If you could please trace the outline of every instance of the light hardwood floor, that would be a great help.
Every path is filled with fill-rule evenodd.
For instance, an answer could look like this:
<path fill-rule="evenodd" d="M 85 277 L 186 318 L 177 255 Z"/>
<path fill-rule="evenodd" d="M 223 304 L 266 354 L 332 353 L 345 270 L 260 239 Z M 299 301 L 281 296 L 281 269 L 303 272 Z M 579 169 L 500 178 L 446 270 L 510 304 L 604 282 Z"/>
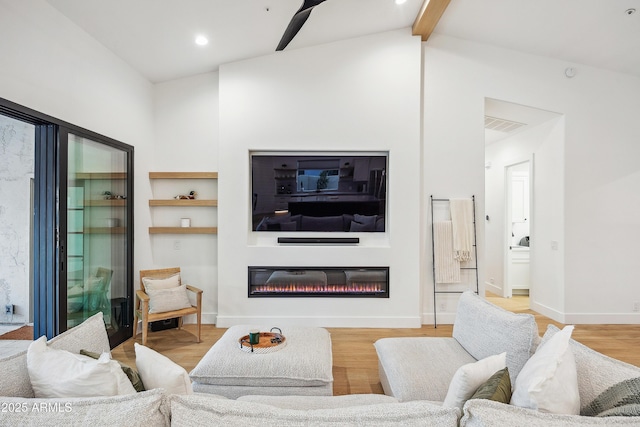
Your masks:
<path fill-rule="evenodd" d="M 452 325 L 439 325 L 436 329 L 431 325 L 424 325 L 420 328 L 413 329 L 345 328 L 327 328 L 331 334 L 333 355 L 334 395 L 365 393 L 383 393 L 378 374 L 377 356 L 372 344 L 378 339 L 385 337 L 411 337 L 415 336 L 434 337 L 447 337 L 452 335 Z M 201 344 L 195 343 L 195 325 L 187 325 L 181 330 L 175 329 L 149 333 L 147 346 L 161 353 L 183 367 L 189 372 L 226 330 L 212 325 L 203 325 Z M 577 325 L 572 335 L 575 339 L 600 352 L 640 367 L 640 325 Z M 496 296 L 487 296 L 488 300 L 513 312 L 523 312 L 535 314 L 541 336 L 548 324 L 553 323 L 561 327 L 562 325 L 529 310 L 527 297 L 500 298 Z M 135 364 L 134 342 L 142 342 L 139 336 L 137 340 L 131 339 L 118 346 L 112 352 L 114 358 L 131 365 Z M 286 327 L 283 333 L 286 337 Z"/>

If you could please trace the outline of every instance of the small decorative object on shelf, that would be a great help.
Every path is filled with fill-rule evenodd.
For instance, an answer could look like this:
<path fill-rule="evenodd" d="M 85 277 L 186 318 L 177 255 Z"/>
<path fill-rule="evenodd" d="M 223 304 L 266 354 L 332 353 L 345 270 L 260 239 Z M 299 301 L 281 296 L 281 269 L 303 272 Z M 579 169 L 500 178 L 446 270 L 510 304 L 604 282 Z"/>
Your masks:
<path fill-rule="evenodd" d="M 109 191 L 104 191 L 103 193 L 104 199 L 111 200 L 127 199 L 126 198 L 126 196 L 122 195 L 118 195 L 113 193 Z"/>
<path fill-rule="evenodd" d="M 174 198 L 176 199 L 196 199 L 197 197 L 197 192 L 192 190 L 193 191 L 190 191 L 188 195 L 179 195 Z"/>

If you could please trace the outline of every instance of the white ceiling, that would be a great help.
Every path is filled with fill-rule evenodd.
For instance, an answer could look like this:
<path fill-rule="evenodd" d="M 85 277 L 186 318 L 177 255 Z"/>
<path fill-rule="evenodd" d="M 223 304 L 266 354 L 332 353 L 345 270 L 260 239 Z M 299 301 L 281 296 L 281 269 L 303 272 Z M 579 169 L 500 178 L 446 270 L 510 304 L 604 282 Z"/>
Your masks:
<path fill-rule="evenodd" d="M 539 109 L 531 107 L 499 100 L 487 98 L 485 101 L 485 144 L 487 145 L 511 137 L 520 132 L 531 129 L 546 122 L 556 119 L 562 115 L 558 113 Z M 497 118 L 518 124 L 508 131 L 502 130 L 496 130 L 487 127 L 487 117 L 492 118 Z"/>
<path fill-rule="evenodd" d="M 274 53 L 277 46 L 290 20 L 302 4 L 302 0 L 46 0 L 53 6 L 151 81 L 158 82 L 216 70 L 221 64 Z M 408 0 L 404 5 L 396 5 L 393 0 L 328 0 L 314 8 L 309 18 L 298 34 L 288 46 L 288 50 L 412 26 L 423 0 Z M 196 34 L 205 34 L 211 42 L 205 47 L 195 46 L 194 39 Z"/>
<path fill-rule="evenodd" d="M 45 0 L 154 83 L 216 70 L 220 64 L 273 53 L 290 19 L 302 4 L 302 0 Z M 568 61 L 580 72 L 579 63 L 640 76 L 640 0 L 452 0 L 434 32 Z M 423 0 L 409 0 L 403 5 L 396 5 L 393 0 L 327 0 L 314 9 L 309 19 L 287 50 L 412 26 Z M 199 47 L 193 43 L 195 35 L 201 33 L 210 39 L 209 46 Z M 633 16 L 624 12 L 629 8 L 639 9 Z"/>
<path fill-rule="evenodd" d="M 437 27 L 435 32 L 460 38 L 477 41 L 519 51 L 563 60 L 577 64 L 583 64 L 640 76 L 640 0 L 452 0 Z M 638 10 L 629 16 L 625 11 L 631 7 Z M 576 66 L 576 74 L 580 71 Z"/>

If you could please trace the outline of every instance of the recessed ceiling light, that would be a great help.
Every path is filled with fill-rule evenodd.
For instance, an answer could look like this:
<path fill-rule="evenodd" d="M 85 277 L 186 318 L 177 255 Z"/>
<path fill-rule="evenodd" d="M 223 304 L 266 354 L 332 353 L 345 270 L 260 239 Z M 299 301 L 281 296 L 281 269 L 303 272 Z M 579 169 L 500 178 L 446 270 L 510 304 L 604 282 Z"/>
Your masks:
<path fill-rule="evenodd" d="M 209 41 L 208 40 L 205 36 L 201 35 L 197 35 L 195 39 L 195 43 L 200 46 L 204 46 L 208 44 Z"/>
<path fill-rule="evenodd" d="M 636 9 L 635 8 L 631 8 L 629 10 L 628 8 L 625 12 L 627 15 L 631 15 L 635 13 L 636 11 Z"/>
<path fill-rule="evenodd" d="M 399 5 L 402 4 L 403 4 L 407 1 L 405 0 L 395 0 L 395 3 Z"/>

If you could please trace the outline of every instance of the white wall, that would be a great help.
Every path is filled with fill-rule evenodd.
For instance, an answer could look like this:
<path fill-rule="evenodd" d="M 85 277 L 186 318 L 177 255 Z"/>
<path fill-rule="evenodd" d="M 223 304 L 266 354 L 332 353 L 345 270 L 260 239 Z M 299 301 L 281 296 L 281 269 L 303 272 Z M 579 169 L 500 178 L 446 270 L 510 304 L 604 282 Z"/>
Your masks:
<path fill-rule="evenodd" d="M 153 86 L 115 55 L 61 15 L 44 0 L 0 0 L 0 56 L 2 63 L 0 70 L 0 97 L 134 146 L 136 171 L 135 182 L 135 247 L 134 270 L 151 263 L 150 248 L 147 228 L 150 223 L 147 200 L 150 196 L 147 168 L 142 166 L 151 159 L 154 130 L 153 113 Z"/>
<path fill-rule="evenodd" d="M 156 134 L 152 160 L 138 163 L 138 167 L 144 170 L 147 175 L 149 171 L 219 171 L 218 149 L 218 72 L 213 72 L 162 83 L 155 85 L 154 117 Z M 179 266 L 185 282 L 203 289 L 203 323 L 215 323 L 217 310 L 217 277 L 218 239 L 216 235 L 170 235 L 156 234 L 151 236 L 151 261 L 140 268 L 163 268 L 171 266 Z M 152 197 L 165 199 L 196 190 L 200 199 L 218 199 L 217 182 L 209 180 L 157 180 L 150 184 L 147 178 L 145 185 L 151 185 Z M 168 207 L 155 207 L 151 210 L 152 222 L 156 225 L 177 225 L 181 217 L 191 218 L 192 226 L 217 226 L 217 207 L 184 208 Z"/>
<path fill-rule="evenodd" d="M 554 271 L 548 294 L 543 298 L 555 320 L 580 323 L 639 322 L 640 315 L 631 312 L 632 302 L 640 300 L 640 290 L 636 285 L 636 243 L 640 237 L 640 217 L 636 214 L 640 208 L 640 164 L 636 161 L 640 156 L 640 123 L 634 118 L 640 116 L 640 81 L 637 77 L 527 54 L 434 34 L 424 46 L 425 66 L 424 97 L 424 160 L 426 193 L 449 197 L 484 193 L 484 160 L 483 107 L 485 98 L 492 98 L 565 114 L 564 152 L 550 151 L 548 168 L 560 168 L 564 162 L 564 196 L 545 208 L 547 213 L 564 211 L 563 224 L 547 226 L 538 214 L 536 228 L 549 230 L 538 244 L 545 245 L 558 240 L 557 256 L 539 261 Z M 569 66 L 578 70 L 574 79 L 565 78 L 564 69 Z M 481 284 L 486 280 L 485 270 L 481 268 Z M 424 277 L 428 289 L 432 282 L 428 275 Z M 484 195 L 478 210 L 484 213 Z M 484 231 L 478 245 L 484 246 Z M 427 294 L 424 307 L 429 307 Z M 564 289 L 557 285 L 564 280 Z"/>
<path fill-rule="evenodd" d="M 415 327 L 420 325 L 420 220 L 421 216 L 420 159 L 420 41 L 407 29 L 308 48 L 285 51 L 262 57 L 225 65 L 220 68 L 220 157 L 224 159 L 220 164 L 219 196 L 222 202 L 219 211 L 219 305 L 218 326 L 260 321 L 279 324 L 292 322 L 329 326 L 394 326 Z M 387 233 L 360 233 L 361 244 L 352 247 L 279 246 L 273 233 L 250 233 L 250 187 L 249 154 L 251 150 L 389 151 Z M 247 298 L 247 269 L 249 265 L 296 266 L 390 266 L 390 299 L 290 298 L 268 300 Z"/>

